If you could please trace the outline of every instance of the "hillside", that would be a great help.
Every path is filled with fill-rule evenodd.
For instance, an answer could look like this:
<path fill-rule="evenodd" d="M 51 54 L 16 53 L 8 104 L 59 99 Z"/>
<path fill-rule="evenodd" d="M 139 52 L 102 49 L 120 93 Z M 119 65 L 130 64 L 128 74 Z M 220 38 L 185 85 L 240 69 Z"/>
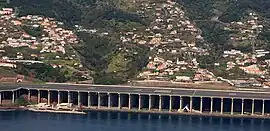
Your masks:
<path fill-rule="evenodd" d="M 240 1 L 232 0 L 225 1 L 223 0 L 203 0 L 205 1 L 197 0 L 190 1 L 188 0 L 178 0 L 178 2 L 182 4 L 185 8 L 189 17 L 193 19 L 202 30 L 207 41 L 213 43 L 218 43 L 213 45 L 226 44 L 233 44 L 233 42 L 229 41 L 228 36 L 236 32 L 230 32 L 220 28 L 226 27 L 231 22 L 246 21 L 244 20 L 248 19 L 249 13 L 253 12 L 253 13 L 257 14 L 258 18 L 260 22 L 264 27 L 262 31 L 258 32 L 255 43 L 260 43 L 263 45 L 256 45 L 262 49 L 269 47 L 268 41 L 269 37 L 269 16 L 270 18 L 269 9 L 269 1 L 265 0 L 251 1 L 253 0 L 238 0 Z M 229 45 L 229 46 L 224 45 L 221 47 L 225 47 L 225 49 L 234 48 L 238 48 L 244 51 L 250 47 L 244 46 L 245 47 L 237 46 L 233 46 Z M 246 51 L 251 51 L 251 48 Z"/>
<path fill-rule="evenodd" d="M 253 1 L 251 0 L 230 0 L 226 1 L 220 0 L 206 0 L 202 1 L 198 0 L 191 1 L 187 0 L 177 0 L 184 6 L 187 13 L 190 18 L 197 23 L 198 27 L 202 30 L 204 38 L 207 42 L 211 44 L 211 55 L 207 56 L 207 58 L 202 58 L 205 62 L 205 64 L 209 66 L 213 65 L 213 63 L 223 61 L 229 61 L 221 58 L 225 50 L 229 50 L 234 49 L 239 50 L 246 54 L 259 54 L 254 50 L 268 50 L 270 46 L 269 41 L 270 36 L 269 31 L 270 21 L 269 9 L 269 5 L 270 1 L 264 0 Z M 265 56 L 257 58 L 260 62 L 265 63 L 265 61 L 260 61 L 269 59 L 269 55 L 265 55 Z M 251 47 L 254 46 L 254 48 Z"/>
<path fill-rule="evenodd" d="M 54 18 L 58 21 L 63 22 L 63 27 L 74 31 L 80 42 L 76 44 L 71 44 L 72 50 L 76 52 L 77 59 L 89 70 L 90 74 L 94 79 L 94 83 L 111 84 L 123 83 L 132 80 L 163 80 L 206 81 L 204 80 L 216 81 L 218 77 L 223 77 L 229 79 L 268 77 L 269 71 L 269 43 L 270 37 L 269 10 L 270 2 L 266 0 L 260 0 L 256 1 L 248 0 L 176 0 L 176 2 L 161 0 L 156 1 L 149 0 L 71 0 L 13 0 L 9 6 L 15 8 L 17 16 L 38 15 Z"/>

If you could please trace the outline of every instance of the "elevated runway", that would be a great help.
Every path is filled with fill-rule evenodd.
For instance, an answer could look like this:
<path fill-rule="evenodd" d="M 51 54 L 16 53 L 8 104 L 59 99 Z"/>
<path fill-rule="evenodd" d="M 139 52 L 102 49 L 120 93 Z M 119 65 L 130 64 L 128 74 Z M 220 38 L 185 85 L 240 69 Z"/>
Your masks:
<path fill-rule="evenodd" d="M 2 84 L 0 86 L 0 105 L 3 100 L 8 100 L 15 104 L 16 99 L 23 95 L 27 95 L 27 99 L 38 103 L 46 101 L 50 105 L 53 103 L 71 103 L 78 106 L 82 106 L 90 109 L 92 108 L 101 110 L 105 108 L 114 110 L 115 109 L 120 110 L 125 109 L 131 111 L 135 109 L 138 111 L 143 111 L 143 110 L 163 112 L 163 111 L 172 112 L 182 112 L 187 110 L 189 112 L 195 112 L 200 114 L 204 112 L 211 114 L 219 112 L 220 115 L 227 114 L 233 116 L 236 114 L 243 116 L 248 115 L 255 116 L 259 115 L 263 117 L 267 117 L 270 116 L 270 90 L 262 88 L 261 89 L 251 88 L 236 88 L 232 90 L 204 89 L 199 89 L 188 87 L 183 88 L 171 87 L 152 87 L 136 86 L 114 85 L 98 85 L 66 84 L 53 83 L 41 84 Z"/>
<path fill-rule="evenodd" d="M 203 97 L 227 98 L 248 99 L 259 99 L 270 100 L 270 93 L 267 89 L 257 90 L 222 90 L 200 89 L 180 88 L 158 87 L 147 87 L 135 86 L 113 85 L 93 85 L 71 84 L 39 84 L 41 85 L 35 84 L 31 85 L 27 84 L 1 84 L 0 87 L 0 91 L 13 91 L 23 88 L 21 89 L 34 90 L 40 90 L 61 91 L 84 92 L 89 92 L 110 93 L 131 94 L 154 95 L 180 96 Z"/>

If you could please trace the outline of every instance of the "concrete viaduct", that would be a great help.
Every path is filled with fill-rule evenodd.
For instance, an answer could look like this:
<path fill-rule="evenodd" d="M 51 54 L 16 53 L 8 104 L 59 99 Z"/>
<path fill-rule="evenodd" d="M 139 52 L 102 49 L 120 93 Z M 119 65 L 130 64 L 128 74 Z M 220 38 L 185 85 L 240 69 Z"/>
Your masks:
<path fill-rule="evenodd" d="M 34 95 L 37 99 L 37 103 L 41 102 L 41 98 L 46 98 L 48 104 L 57 103 L 72 103 L 76 105 L 81 105 L 86 108 L 105 109 L 120 109 L 141 111 L 174 112 L 182 112 L 184 107 L 188 107 L 190 112 L 211 113 L 233 115 L 244 115 L 267 116 L 270 114 L 270 91 L 266 90 L 220 90 L 180 88 L 160 87 L 122 86 L 124 85 L 87 85 L 55 84 L 34 85 L 18 84 L 11 85 L 9 84 L 1 84 L 0 87 L 0 105 L 3 100 L 10 100 L 14 103 L 16 99 L 22 95 L 27 95 L 30 100 Z"/>

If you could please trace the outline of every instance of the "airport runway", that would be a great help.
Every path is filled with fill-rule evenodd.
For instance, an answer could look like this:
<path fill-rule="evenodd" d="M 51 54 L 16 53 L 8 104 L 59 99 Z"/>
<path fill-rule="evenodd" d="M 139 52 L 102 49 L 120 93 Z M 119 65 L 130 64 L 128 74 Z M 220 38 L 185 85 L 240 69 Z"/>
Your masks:
<path fill-rule="evenodd" d="M 88 92 L 111 93 L 131 94 L 152 95 L 164 95 L 181 96 L 204 97 L 225 98 L 248 99 L 260 99 L 270 100 L 270 91 L 266 89 L 264 90 L 244 90 L 246 91 L 240 90 L 224 90 L 200 89 L 180 88 L 158 87 L 147 87 L 133 86 L 111 85 L 84 85 L 78 84 L 74 85 L 68 84 L 36 84 L 31 85 L 27 84 L 0 84 L 0 91 L 11 91 L 16 90 L 21 88 L 24 89 L 39 90 L 62 91 Z"/>

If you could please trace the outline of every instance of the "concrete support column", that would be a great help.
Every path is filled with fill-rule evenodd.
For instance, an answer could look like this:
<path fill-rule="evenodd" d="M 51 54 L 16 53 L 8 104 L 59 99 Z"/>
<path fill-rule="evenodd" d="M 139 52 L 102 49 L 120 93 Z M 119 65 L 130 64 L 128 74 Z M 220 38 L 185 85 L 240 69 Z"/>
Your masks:
<path fill-rule="evenodd" d="M 172 96 L 170 94 L 169 103 L 169 110 L 171 113 L 172 109 Z"/>
<path fill-rule="evenodd" d="M 252 101 L 252 110 L 251 115 L 254 115 L 255 107 L 254 108 L 255 104 L 255 100 L 253 98 Z"/>
<path fill-rule="evenodd" d="M 111 108 L 111 102 L 110 93 L 108 93 L 108 108 Z"/>
<path fill-rule="evenodd" d="M 50 105 L 51 98 L 49 89 L 48 91 L 48 95 L 47 98 L 48 96 L 47 103 Z"/>
<path fill-rule="evenodd" d="M 234 113 L 234 109 L 233 111 L 234 107 L 234 98 L 232 98 L 231 101 L 231 115 L 235 114 Z"/>
<path fill-rule="evenodd" d="M 179 101 L 180 105 L 179 103 L 180 107 L 180 111 L 182 112 L 182 107 L 183 109 L 182 104 L 183 99 L 180 95 L 180 103 Z"/>
<path fill-rule="evenodd" d="M 2 103 L 2 92 L 0 92 L 0 106 Z"/>
<path fill-rule="evenodd" d="M 213 113 L 213 97 L 209 98 L 211 99 L 210 108 L 210 113 Z"/>
<path fill-rule="evenodd" d="M 92 93 L 88 92 L 88 107 L 91 107 L 91 94 Z"/>
<path fill-rule="evenodd" d="M 31 92 L 28 88 L 28 101 L 32 100 L 31 99 Z"/>
<path fill-rule="evenodd" d="M 121 109 L 121 95 L 122 94 L 118 93 L 118 109 Z"/>
<path fill-rule="evenodd" d="M 78 106 L 82 105 L 81 104 L 81 100 L 79 99 L 81 99 L 80 92 L 78 92 Z"/>
<path fill-rule="evenodd" d="M 58 104 L 62 103 L 61 102 L 61 97 L 60 99 L 61 95 L 60 93 L 62 92 L 58 91 Z"/>
<path fill-rule="evenodd" d="M 223 106 L 224 106 L 223 102 L 223 98 L 221 98 L 221 114 L 223 114 Z"/>
<path fill-rule="evenodd" d="M 190 105 L 189 109 L 190 107 L 190 112 L 192 112 L 193 108 L 192 110 L 193 104 L 192 96 L 190 96 Z"/>
<path fill-rule="evenodd" d="M 244 99 L 242 99 L 241 111 L 241 115 L 244 115 Z"/>
<path fill-rule="evenodd" d="M 40 103 L 40 98 L 41 94 L 39 93 L 41 93 L 39 89 L 38 92 L 38 99 L 37 103 Z"/>
<path fill-rule="evenodd" d="M 151 95 L 149 95 L 149 107 L 148 109 L 150 112 L 151 108 L 151 103 L 152 99 L 151 101 Z"/>
<path fill-rule="evenodd" d="M 137 110 L 141 110 L 141 95 L 139 93 L 139 109 Z"/>
<path fill-rule="evenodd" d="M 262 115 L 266 114 L 265 113 L 265 100 L 263 98 L 262 105 Z"/>
<path fill-rule="evenodd" d="M 99 91 L 97 95 L 98 95 L 98 108 L 100 108 L 101 103 L 99 102 L 101 102 L 100 98 L 101 100 L 100 96 L 101 98 Z"/>
<path fill-rule="evenodd" d="M 72 102 L 71 101 L 71 95 L 69 91 L 68 92 L 68 103 Z"/>
<path fill-rule="evenodd" d="M 203 110 L 203 97 L 201 97 L 200 100 L 200 111 L 202 114 Z"/>
<path fill-rule="evenodd" d="M 12 93 L 12 103 L 15 103 L 15 94 L 13 90 Z"/>
<path fill-rule="evenodd" d="M 130 111 L 131 107 L 131 94 L 128 94 L 129 98 L 128 99 L 128 108 Z"/>
<path fill-rule="evenodd" d="M 16 90 L 18 91 L 15 91 L 15 98 L 16 100 L 19 96 L 20 98 L 20 90 Z"/>
<path fill-rule="evenodd" d="M 163 96 L 159 95 L 159 111 L 163 110 L 162 109 L 162 97 Z"/>

